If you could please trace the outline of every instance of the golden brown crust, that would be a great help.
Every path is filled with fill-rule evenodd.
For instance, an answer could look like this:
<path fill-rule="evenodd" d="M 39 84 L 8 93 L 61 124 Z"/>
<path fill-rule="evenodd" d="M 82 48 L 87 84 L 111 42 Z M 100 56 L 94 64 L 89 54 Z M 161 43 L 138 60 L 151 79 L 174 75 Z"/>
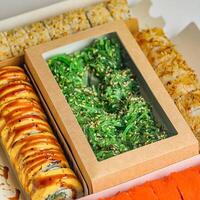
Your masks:
<path fill-rule="evenodd" d="M 26 192 L 31 195 L 31 200 L 38 200 L 45 199 L 49 195 L 63 187 L 71 191 L 71 195 L 75 195 L 82 192 L 82 188 L 73 171 L 69 169 L 69 165 L 55 136 L 54 135 L 41 106 L 38 98 L 30 83 L 30 82 L 23 69 L 17 66 L 8 66 L 0 68 L 0 138 L 9 156 L 11 161 L 17 172 L 22 185 Z M 39 180 L 48 180 L 50 179 L 55 179 L 56 181 L 46 183 Z M 50 190 L 47 185 L 51 184 Z M 73 191 L 71 187 L 73 185 Z M 71 186 L 68 188 L 67 185 Z"/>
<path fill-rule="evenodd" d="M 76 9 L 78 10 L 71 11 L 67 13 L 64 14 L 64 26 L 70 26 L 70 28 L 72 32 L 73 33 L 74 33 L 85 30 L 91 27 L 89 22 L 86 16 L 85 11 L 84 9 Z"/>
<path fill-rule="evenodd" d="M 104 24 L 109 22 L 113 20 L 112 16 L 111 15 L 107 9 L 104 3 L 99 3 L 101 4 L 98 4 L 87 9 L 87 10 L 86 14 L 90 22 L 90 23 L 93 27 L 96 26 Z"/>
<path fill-rule="evenodd" d="M 199 86 L 199 82 L 197 78 L 197 75 L 193 72 L 188 72 L 183 75 L 179 76 L 173 80 L 168 82 L 165 85 L 166 88 L 169 93 L 174 100 L 175 100 L 188 93 L 196 90 L 200 88 Z"/>
<path fill-rule="evenodd" d="M 130 18 L 131 16 L 131 12 L 129 8 L 127 0 L 109 0 L 106 2 L 107 6 L 107 7 L 110 12 L 112 17 L 116 20 L 126 20 Z"/>
<path fill-rule="evenodd" d="M 154 28 L 152 29 L 148 29 L 140 32 L 136 35 L 136 39 L 138 42 L 141 48 L 147 57 L 155 71 L 163 83 L 169 93 L 175 102 L 181 113 L 190 126 L 199 141 L 200 141 L 200 84 L 196 74 L 183 58 L 177 51 L 172 43 L 165 35 L 162 29 Z"/>
<path fill-rule="evenodd" d="M 20 56 L 24 54 L 24 50 L 28 47 L 34 46 L 48 41 L 60 38 L 67 35 L 88 29 L 93 26 L 104 24 L 113 20 L 126 20 L 131 18 L 131 13 L 128 4 L 127 0 L 107 0 L 91 7 L 84 9 L 79 9 L 75 10 L 52 17 L 46 19 L 42 21 L 35 22 L 30 24 L 0 33 L 0 61 L 10 58 L 14 56 Z"/>
<path fill-rule="evenodd" d="M 175 101 L 177 102 L 175 102 L 180 111 L 186 120 L 190 125 L 195 134 L 200 133 L 200 90 L 196 90 L 188 93 L 180 98 Z"/>
<path fill-rule="evenodd" d="M 19 28 L 15 28 L 9 31 L 5 32 L 4 33 L 7 39 L 9 45 L 11 49 L 12 54 L 15 56 L 20 56 L 24 54 L 24 50 L 28 47 L 28 36 L 26 32 L 23 27 L 17 27 Z"/>
<path fill-rule="evenodd" d="M 7 40 L 4 34 L 5 33 L 0 32 L 0 61 L 7 59 L 12 57 L 12 53 Z"/>
<path fill-rule="evenodd" d="M 60 15 L 46 19 L 45 21 L 44 19 L 44 23 L 47 29 L 52 40 L 60 38 L 71 33 L 71 30 L 69 25 L 65 24 L 64 23 L 64 15 L 62 14 Z"/>
<path fill-rule="evenodd" d="M 38 22 L 24 26 L 24 29 L 28 35 L 27 45 L 30 47 L 33 46 L 46 42 L 51 40 L 49 33 L 47 29 L 42 22 Z"/>

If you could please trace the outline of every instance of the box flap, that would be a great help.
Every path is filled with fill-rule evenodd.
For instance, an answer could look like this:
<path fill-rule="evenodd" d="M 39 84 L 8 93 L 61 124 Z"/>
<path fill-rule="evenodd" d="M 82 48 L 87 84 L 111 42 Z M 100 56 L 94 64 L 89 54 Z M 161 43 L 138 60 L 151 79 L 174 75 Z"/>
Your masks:
<path fill-rule="evenodd" d="M 141 29 L 153 27 L 157 26 L 158 27 L 163 27 L 165 23 L 164 24 L 164 20 L 160 17 L 158 18 L 154 18 L 150 16 L 149 12 L 151 5 L 152 4 L 150 0 L 142 0 L 142 1 L 138 3 L 132 7 L 132 12 L 133 16 L 139 19 L 139 24 Z"/>

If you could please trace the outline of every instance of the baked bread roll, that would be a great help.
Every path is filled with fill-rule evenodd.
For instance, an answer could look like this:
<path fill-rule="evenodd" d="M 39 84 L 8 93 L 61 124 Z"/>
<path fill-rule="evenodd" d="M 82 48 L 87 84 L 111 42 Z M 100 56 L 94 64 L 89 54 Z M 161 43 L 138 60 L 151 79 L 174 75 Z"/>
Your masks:
<path fill-rule="evenodd" d="M 73 171 L 70 168 L 61 148 L 48 123 L 47 118 L 40 104 L 40 102 L 32 87 L 28 78 L 22 68 L 17 66 L 8 66 L 0 68 L 0 139 L 4 148 L 7 152 L 11 162 L 17 173 L 22 186 L 27 194 L 29 195 L 31 200 L 50 200 L 73 199 L 81 196 L 83 191 L 82 187 Z"/>

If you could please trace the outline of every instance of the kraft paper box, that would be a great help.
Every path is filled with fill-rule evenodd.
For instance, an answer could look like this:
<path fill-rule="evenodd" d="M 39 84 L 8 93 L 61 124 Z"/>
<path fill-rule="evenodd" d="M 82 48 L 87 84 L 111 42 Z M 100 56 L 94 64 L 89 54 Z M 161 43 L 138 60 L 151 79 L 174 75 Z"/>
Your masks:
<path fill-rule="evenodd" d="M 157 180 L 170 175 L 171 173 L 176 172 L 182 171 L 186 169 L 200 165 L 200 155 L 196 155 L 198 156 L 195 156 L 177 163 L 173 164 L 169 166 L 153 172 L 145 175 L 143 176 L 127 182 L 108 189 L 91 195 L 78 199 L 81 200 L 98 200 L 104 198 L 111 197 L 114 195 L 115 195 L 120 192 L 126 191 L 139 185 L 141 185 L 149 181 Z"/>
<path fill-rule="evenodd" d="M 182 160 L 198 154 L 198 143 L 190 129 L 157 76 L 126 26 L 123 22 L 119 21 L 104 25 L 79 33 L 41 45 L 28 49 L 25 53 L 25 58 L 28 68 L 34 79 L 54 117 L 63 135 L 68 143 L 73 154 L 85 178 L 89 188 L 90 193 L 99 191 L 127 181 Z M 71 53 L 81 49 L 89 44 L 93 40 L 104 35 L 108 35 L 112 36 L 113 34 L 118 36 L 127 53 L 131 68 L 138 79 L 144 96 L 153 106 L 153 111 L 158 121 L 160 121 L 165 128 L 170 131 L 177 134 L 168 138 L 139 148 L 99 162 L 96 158 L 86 138 L 73 113 L 51 72 L 46 61 L 49 57 L 62 53 Z"/>

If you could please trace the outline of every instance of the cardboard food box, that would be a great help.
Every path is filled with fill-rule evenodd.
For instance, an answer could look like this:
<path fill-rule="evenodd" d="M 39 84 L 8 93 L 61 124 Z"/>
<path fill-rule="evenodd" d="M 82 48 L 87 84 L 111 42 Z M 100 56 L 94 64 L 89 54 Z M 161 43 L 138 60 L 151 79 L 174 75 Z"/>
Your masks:
<path fill-rule="evenodd" d="M 156 180 L 164 177 L 169 175 L 174 172 L 178 172 L 192 167 L 199 166 L 200 164 L 200 155 L 198 155 L 193 157 L 169 166 L 153 172 L 149 174 L 143 176 L 127 182 L 116 186 L 106 190 L 78 199 L 81 200 L 97 200 L 108 197 L 111 197 L 115 195 L 120 192 L 126 191 L 133 187 L 144 184 L 146 182 Z"/>
<path fill-rule="evenodd" d="M 28 68 L 53 115 L 64 137 L 67 141 L 88 185 L 90 193 L 99 191 L 135 178 L 182 160 L 192 156 L 198 154 L 198 143 L 186 122 L 181 115 L 167 92 L 129 31 L 126 26 L 122 21 L 117 21 L 66 37 L 35 47 L 28 49 L 25 54 L 25 59 Z M 85 136 L 72 111 L 60 89 L 49 68 L 46 59 L 54 55 L 65 53 L 71 53 L 81 49 L 89 44 L 91 41 L 104 35 L 113 35 L 117 35 L 127 53 L 127 59 L 133 72 L 137 77 L 139 81 L 143 96 L 153 107 L 153 111 L 156 118 L 167 130 L 175 133 L 175 135 L 168 138 L 113 157 L 99 162 L 96 158 Z"/>
<path fill-rule="evenodd" d="M 84 196 L 88 195 L 89 193 L 88 187 L 78 165 L 73 156 L 69 146 L 62 134 L 51 112 L 41 94 L 39 89 L 37 87 L 33 78 L 27 68 L 23 57 L 17 57 L 1 62 L 0 63 L 0 67 L 7 66 L 21 66 L 26 72 L 31 81 L 32 84 L 40 100 L 46 115 L 48 118 L 49 123 L 62 148 L 71 167 L 77 176 L 83 187 L 84 192 Z M 14 197 L 9 197 L 9 195 L 13 194 L 13 190 L 16 189 L 17 193 L 15 194 L 18 195 L 18 188 L 20 191 L 20 197 L 16 196 L 15 197 L 16 200 L 24 200 L 24 199 L 28 200 L 30 199 L 29 195 L 25 192 L 18 178 L 17 172 L 15 171 L 14 167 L 10 165 L 10 159 L 5 149 L 4 148 L 0 149 L 0 154 L 2 159 L 3 156 L 3 164 L 7 167 L 8 167 L 11 172 L 10 178 L 9 176 L 8 179 L 8 183 L 10 183 L 13 185 L 8 185 L 8 191 L 3 191 L 3 195 L 4 195 L 1 199 L 3 200 L 5 198 L 14 199 Z M 1 198 L 1 193 L 0 192 L 0 196 Z M 1 140 L 0 143 L 1 145 Z M 5 187 L 6 189 L 6 184 Z"/>

